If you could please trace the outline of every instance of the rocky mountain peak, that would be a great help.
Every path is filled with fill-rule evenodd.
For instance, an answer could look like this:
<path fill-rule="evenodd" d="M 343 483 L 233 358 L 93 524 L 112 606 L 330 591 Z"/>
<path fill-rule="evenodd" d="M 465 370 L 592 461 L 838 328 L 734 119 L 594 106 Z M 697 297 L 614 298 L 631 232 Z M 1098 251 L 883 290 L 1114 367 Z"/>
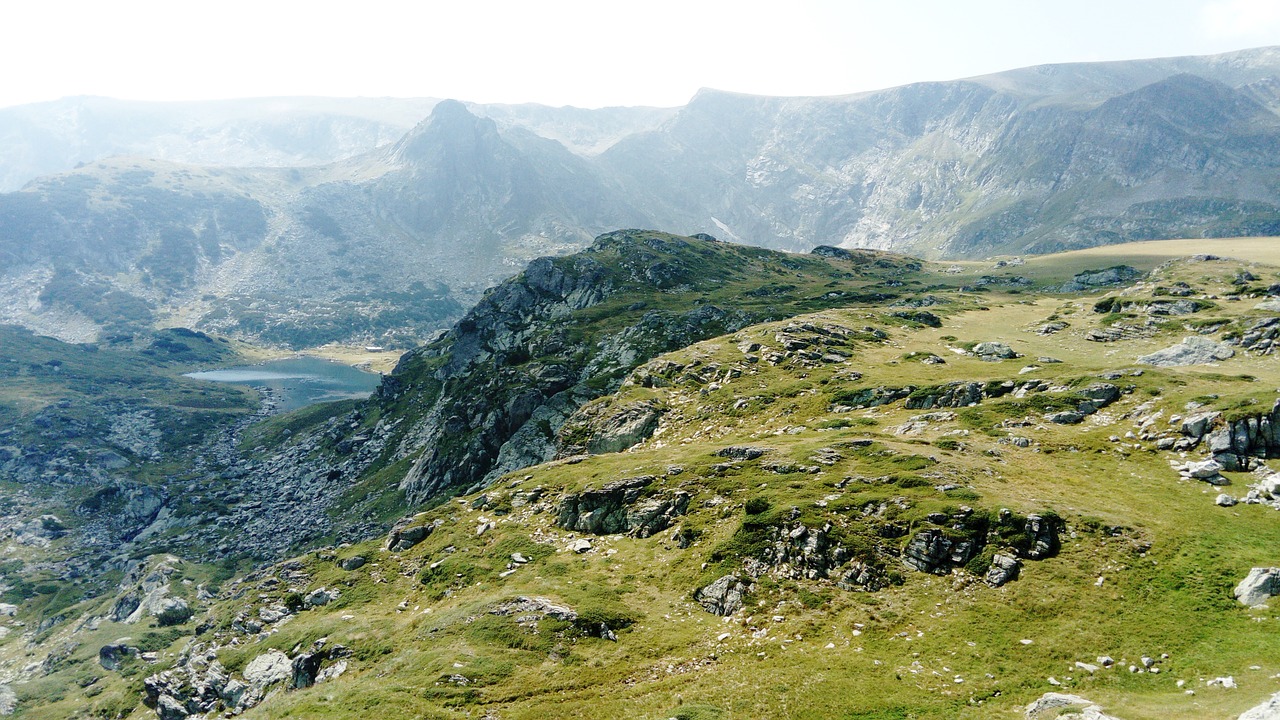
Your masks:
<path fill-rule="evenodd" d="M 496 124 L 490 119 L 478 117 L 470 112 L 463 103 L 455 100 L 443 100 L 435 106 L 430 116 L 417 125 L 389 150 L 389 156 L 392 161 L 402 165 L 431 164 L 445 157 L 471 153 L 477 153 L 501 143 Z"/>

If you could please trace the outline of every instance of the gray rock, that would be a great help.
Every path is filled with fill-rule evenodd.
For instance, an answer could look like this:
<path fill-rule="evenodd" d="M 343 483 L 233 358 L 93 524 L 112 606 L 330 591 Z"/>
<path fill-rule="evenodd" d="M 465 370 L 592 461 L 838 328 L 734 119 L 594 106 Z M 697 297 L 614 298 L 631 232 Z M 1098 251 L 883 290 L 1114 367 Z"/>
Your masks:
<path fill-rule="evenodd" d="M 131 657 L 137 657 L 140 649 L 127 645 L 128 638 L 120 638 L 113 643 L 102 646 L 99 651 L 99 664 L 105 669 L 113 671 L 119 670 L 124 660 Z"/>
<path fill-rule="evenodd" d="M 1061 411 L 1050 414 L 1046 416 L 1047 420 L 1056 424 L 1078 424 L 1082 422 L 1085 417 L 1080 412 L 1072 411 Z"/>
<path fill-rule="evenodd" d="M 387 549 L 392 552 L 401 552 L 413 547 L 424 540 L 443 522 L 439 520 L 429 523 L 422 522 L 421 515 L 416 515 L 400 520 L 390 531 L 386 545 Z"/>
<path fill-rule="evenodd" d="M 1079 696 L 1054 692 L 1048 692 L 1026 707 L 1026 720 L 1108 720 L 1118 720 L 1102 712 L 1101 708 L 1091 701 Z"/>
<path fill-rule="evenodd" d="M 500 603 L 489 610 L 490 614 L 502 616 L 515 616 L 518 622 L 525 622 L 548 617 L 567 622 L 575 622 L 578 618 L 578 614 L 574 609 L 567 605 L 556 603 L 547 598 L 535 596 L 519 596 L 511 600 Z"/>
<path fill-rule="evenodd" d="M 921 572 L 934 573 L 944 573 L 949 571 L 951 567 L 964 564 L 974 555 L 975 547 L 972 541 L 953 540 L 947 537 L 938 529 L 929 529 L 917 533 L 903 550 L 903 561 L 905 565 Z"/>
<path fill-rule="evenodd" d="M 1215 411 L 1199 413 L 1189 416 L 1182 421 L 1180 429 L 1182 434 L 1188 437 L 1199 439 L 1203 437 L 1221 416 L 1222 413 Z"/>
<path fill-rule="evenodd" d="M 278 650 L 270 650 L 250 660 L 244 669 L 243 675 L 246 682 L 257 688 L 265 688 L 276 683 L 285 681 L 292 677 L 292 664 L 288 656 Z"/>
<path fill-rule="evenodd" d="M 339 566 L 344 570 L 349 571 L 353 571 L 362 567 L 368 562 L 364 556 L 354 556 L 344 559 Z"/>
<path fill-rule="evenodd" d="M 152 610 L 152 614 L 156 617 L 158 624 L 163 627 L 182 624 L 188 620 L 194 615 L 194 611 L 189 605 L 185 599 L 178 597 L 166 597 L 159 600 Z"/>
<path fill-rule="evenodd" d="M 1228 346 L 1200 336 L 1188 336 L 1180 344 L 1137 358 L 1138 363 L 1162 367 L 1171 367 L 1204 364 L 1227 360 L 1234 356 L 1234 350 Z"/>
<path fill-rule="evenodd" d="M 1187 466 L 1185 471 L 1188 476 L 1195 479 L 1208 479 L 1219 475 L 1224 468 L 1220 463 L 1213 459 L 1209 459 L 1201 462 L 1192 463 Z"/>
<path fill-rule="evenodd" d="M 999 587 L 1017 578 L 1021 564 L 1018 558 L 1011 556 L 997 553 L 993 558 L 992 563 L 984 579 L 987 584 L 993 587 Z"/>
<path fill-rule="evenodd" d="M 303 599 L 304 606 L 311 608 L 322 606 L 327 604 L 335 600 L 340 596 L 340 592 L 336 589 L 328 589 L 320 587 L 307 594 Z"/>
<path fill-rule="evenodd" d="M 0 603 L 0 616 L 4 616 L 11 617 L 16 615 L 18 609 L 17 605 L 6 603 Z"/>
<path fill-rule="evenodd" d="M 718 579 L 706 586 L 695 591 L 694 598 L 708 612 L 721 616 L 731 615 L 742 607 L 744 595 L 749 592 L 750 586 L 742 581 L 737 575 L 729 574 Z"/>
<path fill-rule="evenodd" d="M 980 358 L 984 360 L 995 360 L 1012 359 L 1018 357 L 1017 353 L 1008 345 L 1004 343 L 991 341 L 977 343 L 971 351 Z"/>
<path fill-rule="evenodd" d="M 1280 593 L 1280 567 L 1254 567 L 1249 573 L 1234 589 L 1233 594 L 1240 603 L 1249 607 L 1254 607 L 1267 603 L 1270 598 Z"/>
<path fill-rule="evenodd" d="M 1237 504 L 1237 499 L 1227 493 L 1221 493 L 1215 499 L 1215 505 L 1222 507 L 1231 507 Z"/>
<path fill-rule="evenodd" d="M 568 548 L 571 551 L 578 554 L 586 553 L 592 549 L 592 544 L 588 539 L 583 538 L 572 541 Z"/>
<path fill-rule="evenodd" d="M 1277 692 L 1268 699 L 1248 710 L 1239 716 L 1238 720 L 1280 720 L 1280 692 Z M 1280 301 L 1276 301 L 1279 305 Z"/>
<path fill-rule="evenodd" d="M 715 453 L 717 456 L 740 461 L 746 461 L 758 458 L 773 449 L 771 448 L 748 446 L 731 446 L 721 449 Z"/>
<path fill-rule="evenodd" d="M 8 684 L 0 684 L 0 715 L 13 715 L 17 708 L 18 703 L 16 694 Z"/>
<path fill-rule="evenodd" d="M 1034 560 L 1041 560 L 1052 556 L 1057 553 L 1060 546 L 1059 535 L 1059 523 L 1049 517 L 1032 514 L 1028 516 L 1023 531 L 1030 540 L 1029 546 L 1024 550 L 1020 552 L 1021 557 Z"/>
<path fill-rule="evenodd" d="M 690 494 L 683 491 L 676 491 L 668 495 L 643 497 L 647 487 L 657 479 L 653 476 L 643 476 L 606 484 L 603 488 L 566 495 L 561 501 L 556 522 L 561 528 L 600 535 L 628 533 L 640 537 L 648 537 L 671 526 L 675 519 L 687 511 Z"/>

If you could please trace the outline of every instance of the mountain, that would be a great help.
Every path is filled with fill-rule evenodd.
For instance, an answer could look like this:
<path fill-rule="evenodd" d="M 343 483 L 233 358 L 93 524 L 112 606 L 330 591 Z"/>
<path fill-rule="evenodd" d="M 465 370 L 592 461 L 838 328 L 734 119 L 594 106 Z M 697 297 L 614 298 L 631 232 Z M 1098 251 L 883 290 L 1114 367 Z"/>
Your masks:
<path fill-rule="evenodd" d="M 0 395 L 43 408 L 3 407 L 18 419 L 0 438 L 0 463 L 42 449 L 43 470 L 7 482 L 0 523 L 6 542 L 0 583 L 0 705 L 20 718 L 350 717 L 374 708 L 386 719 L 432 717 L 1051 717 L 1097 704 L 1110 718 L 1235 717 L 1273 696 L 1274 630 L 1265 602 L 1272 595 L 1279 500 L 1275 348 L 1280 341 L 1280 254 L 1268 240 L 1229 239 L 1123 245 L 1014 261 L 934 263 L 883 252 L 826 247 L 800 255 L 647 230 L 608 232 L 582 253 L 541 259 L 493 289 L 441 338 L 409 354 L 373 397 L 254 419 L 237 390 L 199 396 L 183 365 L 233 359 L 234 346 L 186 330 L 120 346 L 74 346 L 8 331 L 5 346 L 32 348 L 0 367 Z M 100 387 L 125 392 L 113 376 L 147 382 L 145 404 L 91 407 Z"/>
<path fill-rule="evenodd" d="M 1280 131 L 1280 49 L 1263 48 L 1207 57 L 1047 66 L 947 82 L 923 83 L 841 97 L 771 98 L 704 90 L 679 109 L 613 108 L 599 110 L 432 102 L 432 113 L 393 143 L 377 145 L 384 131 L 364 133 L 366 152 L 335 129 L 314 158 L 344 156 L 326 164 L 268 168 L 210 167 L 122 157 L 100 160 L 0 196 L 0 319 L 73 341 L 165 323 L 229 333 L 257 342 L 299 349 L 331 341 L 411 346 L 454 321 L 490 287 L 540 255 L 573 253 L 612 227 L 662 227 L 795 252 L 821 245 L 886 249 L 930 257 L 981 257 L 1051 251 L 1169 237 L 1267 236 L 1280 233 L 1280 191 L 1275 180 Z M 125 328 L 111 326 L 88 299 L 110 293 L 130 309 Z M 365 101 L 352 117 L 403 119 L 415 105 Z M 264 134 L 293 140 L 262 144 L 261 163 L 280 162 L 301 135 L 283 130 Z M 316 100 L 284 113 L 285 118 L 321 118 L 331 102 Z M 231 104 L 220 112 L 238 119 L 255 107 Z"/>

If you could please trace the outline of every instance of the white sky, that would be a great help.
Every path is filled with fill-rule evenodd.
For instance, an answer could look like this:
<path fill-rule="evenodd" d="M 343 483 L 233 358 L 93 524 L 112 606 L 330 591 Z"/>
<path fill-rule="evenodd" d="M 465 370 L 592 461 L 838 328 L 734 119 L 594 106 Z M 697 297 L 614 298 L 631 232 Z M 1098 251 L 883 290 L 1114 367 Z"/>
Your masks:
<path fill-rule="evenodd" d="M 307 0 L 20 0 L 0 2 L 0 107 L 78 94 L 146 100 L 185 100 L 288 95 L 434 97 L 486 102 L 529 102 L 586 107 L 684 104 L 699 87 L 772 95 L 841 94 L 925 80 L 944 80 L 1042 63 L 1206 54 L 1280 43 L 1280 0 L 779 0 L 503 1 Z"/>

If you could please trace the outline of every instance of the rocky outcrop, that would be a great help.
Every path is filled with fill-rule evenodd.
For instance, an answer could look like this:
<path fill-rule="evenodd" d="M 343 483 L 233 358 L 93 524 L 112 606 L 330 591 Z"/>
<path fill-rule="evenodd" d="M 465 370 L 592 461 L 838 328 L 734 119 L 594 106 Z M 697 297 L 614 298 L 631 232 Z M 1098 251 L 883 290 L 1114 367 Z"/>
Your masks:
<path fill-rule="evenodd" d="M 488 614 L 513 617 L 518 625 L 535 627 L 539 620 L 548 618 L 572 624 L 585 635 L 614 641 L 618 640 L 615 632 L 628 625 L 630 620 L 615 618 L 610 621 L 585 618 L 570 606 L 556 602 L 544 597 L 519 596 L 500 603 L 489 609 Z"/>
<path fill-rule="evenodd" d="M 1057 289 L 1061 292 L 1081 292 L 1114 285 L 1126 284 L 1142 276 L 1142 272 L 1130 266 L 1118 265 L 1108 268 L 1089 270 L 1076 274 L 1071 281 Z"/>
<path fill-rule="evenodd" d="M 1018 559 L 1041 560 L 1055 555 L 1060 549 L 1059 533 L 1061 521 L 1051 515 L 1030 515 L 1022 519 L 1004 509 L 993 519 L 963 508 L 953 515 L 930 516 L 930 521 L 942 526 L 918 531 L 902 549 L 902 561 L 906 566 L 921 572 L 944 574 L 967 564 L 989 546 L 1004 548 L 995 557 L 1004 556 L 997 570 L 994 556 L 986 577 L 1001 584 L 1015 578 L 1020 568 Z"/>
<path fill-rule="evenodd" d="M 738 575 L 730 574 L 721 577 L 709 584 L 695 591 L 694 598 L 704 609 L 713 614 L 721 616 L 729 616 L 743 607 L 744 597 L 751 591 L 751 585 L 743 581 Z"/>
<path fill-rule="evenodd" d="M 1234 589 L 1233 594 L 1240 603 L 1248 607 L 1254 607 L 1265 604 L 1273 597 L 1280 594 L 1280 568 L 1274 567 L 1267 568 L 1261 567 L 1254 567 L 1249 573 Z"/>
<path fill-rule="evenodd" d="M 390 531 L 386 543 L 386 548 L 392 552 L 401 552 L 413 547 L 431 535 L 444 521 L 438 520 L 429 522 L 425 521 L 425 514 L 419 514 L 402 519 L 397 522 Z M 356 569 L 364 564 L 364 558 L 357 563 L 351 561 L 355 558 L 346 560 L 343 565 L 344 569 Z M 346 567 L 349 563 L 354 567 Z"/>
<path fill-rule="evenodd" d="M 689 493 L 679 490 L 663 495 L 647 495 L 648 488 L 657 479 L 651 475 L 612 482 L 601 488 L 568 495 L 561 500 L 556 523 L 566 529 L 600 535 L 629 533 L 638 537 L 648 537 L 671 526 L 675 518 L 686 513 L 689 501 Z"/>
<path fill-rule="evenodd" d="M 1184 420 L 1180 428 L 1182 433 L 1191 440 L 1191 446 L 1204 442 L 1213 460 L 1224 471 L 1244 471 L 1252 469 L 1255 464 L 1253 459 L 1280 457 L 1280 400 L 1276 402 L 1269 411 L 1228 420 L 1219 412 L 1199 413 Z"/>
<path fill-rule="evenodd" d="M 984 578 L 985 583 L 993 587 L 999 587 L 1017 578 L 1022 564 L 1019 559 L 1013 556 L 998 553 L 993 556 L 991 565 Z"/>
<path fill-rule="evenodd" d="M 1181 343 L 1150 354 L 1138 357 L 1136 362 L 1159 367 L 1174 367 L 1207 364 L 1227 360 L 1233 357 L 1235 352 L 1231 347 L 1200 336 L 1188 336 Z"/>
<path fill-rule="evenodd" d="M 728 310 L 706 303 L 668 309 L 647 308 L 654 292 L 704 286 L 715 273 L 731 278 L 760 263 L 752 251 L 722 243 L 678 237 L 655 232 L 630 230 L 601 235 L 586 253 L 534 261 L 525 272 L 495 287 L 441 339 L 406 355 L 377 394 L 378 401 L 402 415 L 406 401 L 412 406 L 411 419 L 395 451 L 399 457 L 417 457 L 400 484 L 412 505 L 443 491 L 477 489 L 508 472 L 552 459 L 565 450 L 559 443 L 559 431 L 581 406 L 618 388 L 631 370 L 662 353 L 741 328 L 801 299 L 795 287 L 784 291 L 769 308 Z M 611 438 L 598 438 L 598 450 L 618 447 L 648 431 L 655 421 L 651 410 L 637 407 L 635 416 L 618 418 Z M 604 301 L 620 302 L 632 296 L 637 302 L 605 315 L 590 312 Z M 907 260 L 878 258 L 877 272 L 892 272 Z M 811 269 L 829 271 L 829 261 L 802 255 L 803 260 L 787 257 L 786 262 L 821 263 Z M 570 443 L 586 446 L 590 435 L 571 434 Z M 823 296 L 820 303 L 836 305 L 843 299 Z"/>
<path fill-rule="evenodd" d="M 280 650 L 270 650 L 255 657 L 245 666 L 242 679 L 237 679 L 218 662 L 215 649 L 198 646 L 188 650 L 176 667 L 147 677 L 143 683 L 143 703 L 154 710 L 161 720 L 180 720 L 224 713 L 228 716 L 238 715 L 260 703 L 272 687 L 302 688 L 340 675 L 345 669 L 350 650 L 340 645 L 327 646 L 323 639 L 291 658 Z"/>
<path fill-rule="evenodd" d="M 559 433 L 558 442 L 561 455 L 573 455 L 585 453 L 598 454 L 623 451 L 649 438 L 657 428 L 665 408 L 653 399 L 633 402 L 617 407 L 607 404 L 590 403 L 585 405 L 566 421 Z"/>
<path fill-rule="evenodd" d="M 844 590 L 877 591 L 888 585 L 886 574 L 874 558 L 858 556 L 834 534 L 834 527 L 829 523 L 816 528 L 797 523 L 768 527 L 764 548 L 755 555 L 744 560 L 743 569 L 747 575 L 757 578 L 767 574 L 777 578 L 817 580 L 829 580 Z"/>
<path fill-rule="evenodd" d="M 978 548 L 974 540 L 948 537 L 942 530 L 934 528 L 922 531 L 913 536 L 903 550 L 903 564 L 920 572 L 933 573 L 947 573 L 952 567 L 962 566 L 973 557 Z"/>

